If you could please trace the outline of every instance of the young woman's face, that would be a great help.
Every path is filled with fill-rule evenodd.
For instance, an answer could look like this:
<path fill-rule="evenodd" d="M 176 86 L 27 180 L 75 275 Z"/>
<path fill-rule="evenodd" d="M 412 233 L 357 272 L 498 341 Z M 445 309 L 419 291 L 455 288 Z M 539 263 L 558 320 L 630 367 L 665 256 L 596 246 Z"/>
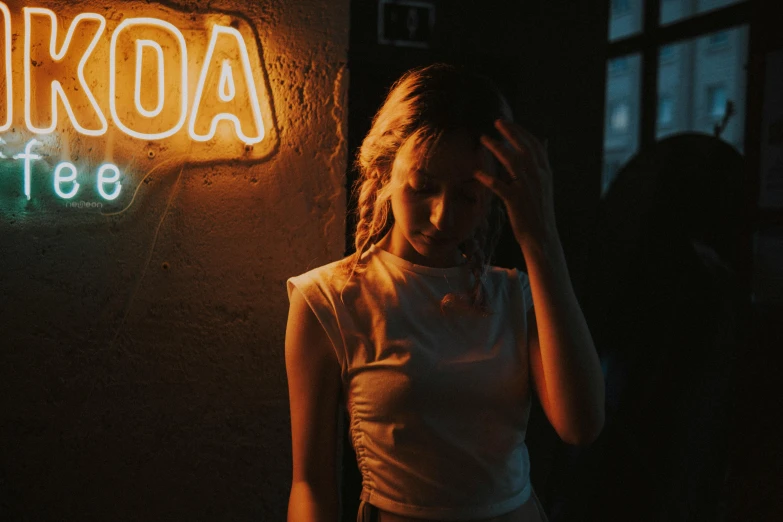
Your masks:
<path fill-rule="evenodd" d="M 478 168 L 493 175 L 494 163 L 490 152 L 470 139 L 467 133 L 455 132 L 442 137 L 431 149 L 428 158 L 424 159 L 410 143 L 403 145 L 396 156 L 392 169 L 391 180 L 393 187 L 391 205 L 395 223 L 390 232 L 379 244 L 382 248 L 414 263 L 428 266 L 443 267 L 454 266 L 463 263 L 458 245 L 463 241 L 473 236 L 475 229 L 486 216 L 489 208 L 490 191 L 472 175 Z"/>

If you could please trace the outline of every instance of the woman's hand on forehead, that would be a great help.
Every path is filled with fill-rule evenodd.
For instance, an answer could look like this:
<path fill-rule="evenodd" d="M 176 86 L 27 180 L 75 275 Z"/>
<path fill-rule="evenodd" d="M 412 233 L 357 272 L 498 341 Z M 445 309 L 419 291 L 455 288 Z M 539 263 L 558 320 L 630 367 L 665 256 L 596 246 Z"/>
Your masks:
<path fill-rule="evenodd" d="M 505 120 L 497 120 L 494 125 L 503 137 L 504 142 L 485 135 L 481 137 L 481 142 L 497 159 L 503 167 L 503 172 L 494 173 L 478 170 L 474 172 L 474 177 L 494 192 L 505 204 L 511 225 L 517 240 L 524 249 L 529 245 L 543 241 L 550 234 L 556 232 L 553 199 L 552 174 L 547 152 L 547 145 L 519 125 Z"/>

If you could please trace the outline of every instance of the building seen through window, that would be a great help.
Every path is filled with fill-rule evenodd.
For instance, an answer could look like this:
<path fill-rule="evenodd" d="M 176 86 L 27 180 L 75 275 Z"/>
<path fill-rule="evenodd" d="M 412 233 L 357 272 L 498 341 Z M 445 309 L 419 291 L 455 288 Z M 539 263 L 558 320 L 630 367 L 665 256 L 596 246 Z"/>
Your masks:
<path fill-rule="evenodd" d="M 661 139 L 672 134 L 690 131 L 714 134 L 716 126 L 722 125 L 730 101 L 733 110 L 720 137 L 740 151 L 744 152 L 745 87 L 748 46 L 748 25 L 741 25 L 662 45 L 657 50 L 657 105 L 655 115 L 655 139 Z M 604 145 L 601 191 L 605 193 L 619 171 L 638 150 L 640 136 L 642 64 L 641 52 L 611 58 L 607 64 Z M 726 0 L 660 0 L 661 24 L 678 21 L 734 3 Z M 644 2 L 628 0 L 629 12 L 623 12 L 612 3 L 609 34 L 609 41 L 641 31 Z M 635 30 L 631 31 L 631 21 L 638 19 L 639 23 Z"/>

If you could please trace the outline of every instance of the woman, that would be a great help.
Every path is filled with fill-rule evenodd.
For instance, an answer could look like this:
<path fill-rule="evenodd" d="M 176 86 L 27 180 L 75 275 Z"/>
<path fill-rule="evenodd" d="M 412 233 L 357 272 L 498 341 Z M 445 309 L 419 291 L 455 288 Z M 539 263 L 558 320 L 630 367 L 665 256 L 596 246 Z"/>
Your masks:
<path fill-rule="evenodd" d="M 337 414 L 340 403 L 348 410 L 351 439 L 363 481 L 358 521 L 407 522 L 424 521 L 522 522 L 547 520 L 529 481 L 529 459 L 524 439 L 534 387 L 546 414 L 559 436 L 569 444 L 588 444 L 598 436 L 604 420 L 603 378 L 596 351 L 570 282 L 553 212 L 551 174 L 545 146 L 513 122 L 507 103 L 491 81 L 450 66 L 436 65 L 409 71 L 395 84 L 374 120 L 358 154 L 356 253 L 288 280 L 290 308 L 286 337 L 286 358 L 292 426 L 293 476 L 288 522 L 335 521 L 338 515 Z M 525 258 L 529 273 L 490 266 L 491 256 L 506 214 Z"/>

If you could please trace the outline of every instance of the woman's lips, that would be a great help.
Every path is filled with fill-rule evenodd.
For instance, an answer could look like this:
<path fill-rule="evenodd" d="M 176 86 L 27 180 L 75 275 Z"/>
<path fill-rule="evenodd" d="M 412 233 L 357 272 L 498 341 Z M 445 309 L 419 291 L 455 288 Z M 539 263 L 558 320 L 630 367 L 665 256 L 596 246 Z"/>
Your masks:
<path fill-rule="evenodd" d="M 453 238 L 446 236 L 432 236 L 422 233 L 421 234 L 427 243 L 434 245 L 441 245 L 446 244 L 454 240 Z"/>

